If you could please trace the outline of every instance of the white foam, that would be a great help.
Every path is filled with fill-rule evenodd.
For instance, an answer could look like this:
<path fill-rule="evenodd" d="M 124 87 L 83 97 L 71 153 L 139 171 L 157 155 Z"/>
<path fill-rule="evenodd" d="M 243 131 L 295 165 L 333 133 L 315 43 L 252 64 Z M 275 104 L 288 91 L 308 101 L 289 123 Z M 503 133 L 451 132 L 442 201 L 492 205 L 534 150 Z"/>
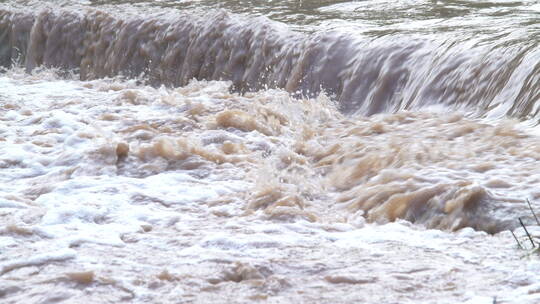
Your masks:
<path fill-rule="evenodd" d="M 69 249 L 63 249 L 54 252 L 46 253 L 18 259 L 11 260 L 7 262 L 0 263 L 0 275 L 1 275 L 18 268 L 24 267 L 41 265 L 52 262 L 63 261 L 70 259 L 76 258 L 76 251 Z"/>

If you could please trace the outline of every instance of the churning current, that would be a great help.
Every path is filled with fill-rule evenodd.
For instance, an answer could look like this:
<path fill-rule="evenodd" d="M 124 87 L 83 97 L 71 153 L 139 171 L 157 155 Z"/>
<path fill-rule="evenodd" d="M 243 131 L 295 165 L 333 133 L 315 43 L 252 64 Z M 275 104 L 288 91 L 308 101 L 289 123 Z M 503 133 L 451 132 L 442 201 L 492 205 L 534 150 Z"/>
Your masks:
<path fill-rule="evenodd" d="M 429 303 L 537 303 L 540 299 L 540 262 L 534 250 L 540 231 L 532 212 L 540 212 L 540 139 L 538 131 L 540 92 L 540 6 L 537 1 L 267 1 L 16 1 L 0 1 L 0 302 L 11 303 Z M 528 227 L 529 239 L 519 222 Z"/>

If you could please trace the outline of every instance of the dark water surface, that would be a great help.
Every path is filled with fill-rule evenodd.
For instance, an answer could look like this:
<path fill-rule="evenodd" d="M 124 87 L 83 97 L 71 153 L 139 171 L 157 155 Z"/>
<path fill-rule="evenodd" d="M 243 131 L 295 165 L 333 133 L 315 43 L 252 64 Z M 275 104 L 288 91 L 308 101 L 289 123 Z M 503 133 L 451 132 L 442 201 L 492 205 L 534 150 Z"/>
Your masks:
<path fill-rule="evenodd" d="M 440 33 L 455 31 L 462 33 L 469 31 L 486 34 L 521 28 L 533 25 L 538 25 L 540 14 L 537 1 L 440 1 L 434 0 L 420 1 L 288 1 L 171 1 L 90 1 L 91 4 L 97 6 L 109 4 L 126 4 L 142 6 L 150 5 L 171 8 L 201 10 L 225 9 L 235 13 L 239 13 L 255 16 L 265 16 L 273 20 L 283 22 L 302 30 L 310 30 L 346 27 L 354 27 L 358 32 L 377 33 L 407 32 Z"/>

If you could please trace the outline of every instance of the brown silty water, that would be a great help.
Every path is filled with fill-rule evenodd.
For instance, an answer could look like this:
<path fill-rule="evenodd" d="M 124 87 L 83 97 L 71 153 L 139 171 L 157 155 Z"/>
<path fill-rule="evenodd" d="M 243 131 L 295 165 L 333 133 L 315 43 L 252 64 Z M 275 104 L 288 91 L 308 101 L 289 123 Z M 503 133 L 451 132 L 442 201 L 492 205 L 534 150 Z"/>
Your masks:
<path fill-rule="evenodd" d="M 540 93 L 539 7 L 534 2 L 406 1 L 274 1 L 257 5 L 240 1 L 198 1 L 192 2 L 104 1 L 47 3 L 28 1 L 0 2 L 0 64 L 7 68 L 0 75 L 0 180 L 4 186 L 0 191 L 0 246 L 0 297 L 9 303 L 70 301 L 121 302 L 307 302 L 330 303 L 370 302 L 453 303 L 473 299 L 466 291 L 508 302 L 536 303 L 537 262 L 520 259 L 508 230 L 516 229 L 518 216 L 533 224 L 525 198 L 539 211 L 540 141 L 535 131 Z M 535 238 L 540 230 L 530 227 Z"/>
<path fill-rule="evenodd" d="M 534 23 L 529 29 L 529 39 L 510 33 L 493 37 L 493 33 L 479 35 L 483 27 L 463 38 L 452 38 L 453 31 L 442 32 L 443 38 L 404 31 L 396 34 L 338 32 L 333 27 L 325 31 L 295 32 L 283 25 L 261 17 L 246 17 L 221 11 L 201 15 L 158 9 L 148 15 L 141 15 L 136 7 L 125 7 L 128 12 L 119 12 L 118 7 L 95 8 L 71 6 L 34 9 L 4 4 L 0 12 L 1 61 L 6 65 L 17 61 L 29 71 L 41 66 L 77 71 L 83 80 L 120 75 L 145 78 L 152 85 L 184 86 L 192 79 L 232 80 L 233 88 L 243 92 L 270 87 L 282 88 L 299 96 L 315 96 L 322 91 L 329 95 L 346 118 L 334 110 L 327 121 L 310 121 L 286 115 L 292 105 L 269 111 L 262 104 L 234 105 L 214 118 L 218 127 L 260 132 L 267 136 L 280 136 L 284 127 L 295 142 L 279 151 L 284 154 L 270 170 L 283 181 L 293 178 L 289 184 L 309 182 L 324 190 L 318 194 L 298 193 L 297 186 L 292 191 L 279 183 L 264 188 L 251 198 L 250 209 L 265 208 L 270 214 L 284 212 L 284 208 L 301 210 L 311 219 L 318 218 L 304 209 L 305 199 L 339 193 L 334 204 L 317 209 L 321 211 L 336 208 L 344 212 L 363 212 L 372 221 L 391 221 L 401 218 L 435 227 L 454 230 L 467 226 L 491 232 L 515 226 L 515 212 L 509 211 L 525 198 L 538 196 L 535 191 L 526 189 L 535 183 L 538 142 L 513 128 L 510 123 L 492 125 L 465 120 L 457 114 L 438 118 L 407 112 L 365 118 L 360 115 L 416 109 L 436 105 L 459 109 L 477 115 L 530 117 L 536 115 L 540 88 L 539 75 L 540 53 Z M 224 146 L 225 154 L 210 154 L 190 145 L 190 139 L 161 139 L 151 146 L 161 158 L 179 162 L 192 154 L 217 163 L 235 160 L 230 154 L 243 149 L 231 143 Z M 513 163 L 515 179 L 508 180 L 508 165 L 501 167 L 501 162 Z M 535 15 L 527 15 L 523 22 L 534 20 Z M 292 136 L 293 129 L 301 133 Z"/>
<path fill-rule="evenodd" d="M 538 198 L 540 194 L 534 186 L 538 181 L 538 169 L 535 164 L 540 156 L 540 143 L 535 136 L 515 129 L 516 121 L 506 120 L 494 123 L 471 120 L 457 114 L 443 116 L 439 114 L 403 112 L 365 117 L 360 116 L 346 117 L 336 111 L 331 101 L 322 96 L 313 100 L 295 100 L 282 93 L 272 97 L 253 95 L 248 100 L 223 91 L 222 104 L 211 107 L 197 102 L 187 104 L 187 117 L 182 115 L 175 119 L 158 119 L 139 121 L 109 113 L 93 118 L 107 122 L 125 121 L 115 132 L 123 140 L 109 143 L 86 156 L 95 165 L 76 169 L 77 174 L 101 174 L 109 169 L 119 175 L 143 177 L 171 170 L 209 170 L 208 166 L 231 164 L 247 174 L 247 180 L 255 181 L 255 187 L 240 200 L 246 202 L 245 211 L 249 213 L 261 209 L 270 218 L 302 217 L 311 221 L 346 222 L 362 215 L 369 220 L 384 223 L 399 218 L 437 228 L 455 230 L 468 226 L 493 233 L 516 226 L 515 215 L 528 211 L 522 197 Z M 125 89 L 117 102 L 135 105 L 147 102 L 136 90 Z M 36 185 L 27 191 L 32 199 L 51 190 L 37 177 Z M 237 136 L 242 133 L 255 131 L 261 135 L 260 142 L 246 141 Z M 227 134 L 236 129 L 240 134 Z M 44 139 L 44 146 L 51 145 Z M 229 130 L 221 133 L 213 130 Z"/>

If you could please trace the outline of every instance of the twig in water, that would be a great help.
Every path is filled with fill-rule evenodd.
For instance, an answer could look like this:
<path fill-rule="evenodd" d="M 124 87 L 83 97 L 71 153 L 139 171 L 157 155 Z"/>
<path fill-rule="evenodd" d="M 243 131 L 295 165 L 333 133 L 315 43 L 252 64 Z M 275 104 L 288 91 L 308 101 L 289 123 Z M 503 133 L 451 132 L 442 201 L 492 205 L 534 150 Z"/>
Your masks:
<path fill-rule="evenodd" d="M 530 209 L 530 210 L 534 217 L 538 225 L 540 226 L 540 222 L 533 210 L 530 202 L 528 198 L 526 200 Z"/>
<path fill-rule="evenodd" d="M 521 225 L 525 231 L 529 239 L 532 244 L 533 248 L 535 248 L 535 245 L 532 238 L 522 221 L 521 218 L 518 218 Z"/>
<path fill-rule="evenodd" d="M 509 230 L 513 236 L 517 243 L 519 248 L 522 249 L 524 249 L 515 235 L 512 230 Z"/>

